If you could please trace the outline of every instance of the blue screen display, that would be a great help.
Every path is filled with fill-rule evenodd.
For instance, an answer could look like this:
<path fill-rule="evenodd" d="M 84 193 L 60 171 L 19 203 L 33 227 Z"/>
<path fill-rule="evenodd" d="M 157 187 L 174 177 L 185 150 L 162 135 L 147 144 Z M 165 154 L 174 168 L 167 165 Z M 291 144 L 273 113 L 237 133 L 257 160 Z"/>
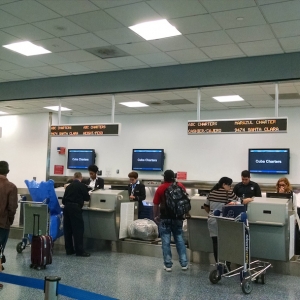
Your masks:
<path fill-rule="evenodd" d="M 271 174 L 289 174 L 289 161 L 290 157 L 289 153 L 289 149 L 249 149 L 249 169 L 250 173 Z"/>
<path fill-rule="evenodd" d="M 95 151 L 92 149 L 69 149 L 68 152 L 68 163 L 67 168 L 70 169 L 88 169 L 89 164 L 90 165 L 95 164 Z"/>
<path fill-rule="evenodd" d="M 164 150 L 162 149 L 133 149 L 132 162 L 132 170 L 149 171 L 161 171 L 163 170 L 164 160 Z"/>

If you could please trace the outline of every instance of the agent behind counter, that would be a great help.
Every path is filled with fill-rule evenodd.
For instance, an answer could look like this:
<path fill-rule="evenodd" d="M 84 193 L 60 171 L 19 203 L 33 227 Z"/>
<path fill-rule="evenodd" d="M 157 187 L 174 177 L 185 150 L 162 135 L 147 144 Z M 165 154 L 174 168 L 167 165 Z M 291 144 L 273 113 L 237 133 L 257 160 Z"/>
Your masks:
<path fill-rule="evenodd" d="M 97 178 L 98 167 L 95 165 L 90 165 L 88 168 L 90 178 L 86 180 L 82 180 L 82 184 L 83 183 L 88 186 L 89 191 L 90 190 L 93 190 L 104 189 L 104 181 L 102 178 L 98 177 Z"/>

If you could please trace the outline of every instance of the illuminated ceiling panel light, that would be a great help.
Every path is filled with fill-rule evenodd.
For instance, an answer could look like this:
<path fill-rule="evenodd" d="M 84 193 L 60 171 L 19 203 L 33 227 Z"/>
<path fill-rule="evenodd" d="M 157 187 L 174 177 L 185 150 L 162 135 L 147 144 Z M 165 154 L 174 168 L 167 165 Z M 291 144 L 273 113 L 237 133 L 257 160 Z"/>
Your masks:
<path fill-rule="evenodd" d="M 40 46 L 38 46 L 28 41 L 23 42 L 15 43 L 14 43 L 2 46 L 13 51 L 17 52 L 26 56 L 30 56 L 44 54 L 51 53 L 51 51 L 47 50 L 44 48 Z"/>
<path fill-rule="evenodd" d="M 214 97 L 212 98 L 220 102 L 231 102 L 240 101 L 244 101 L 244 99 L 238 95 L 231 95 L 227 96 L 222 96 Z"/>
<path fill-rule="evenodd" d="M 153 21 L 142 23 L 132 26 L 128 27 L 146 40 L 151 40 L 164 38 L 174 36 L 181 35 L 181 33 L 165 19 L 162 20 L 154 21 Z"/>
<path fill-rule="evenodd" d="M 3 115 L 8 114 L 8 113 L 1 111 L 0 110 L 0 115 Z"/>
<path fill-rule="evenodd" d="M 140 101 L 136 101 L 132 102 L 123 102 L 119 104 L 129 107 L 146 107 L 149 105 L 139 102 Z"/>
<path fill-rule="evenodd" d="M 59 106 L 47 106 L 49 107 L 44 107 L 44 108 L 55 111 L 59 111 Z M 65 107 L 61 107 L 61 111 L 70 111 L 71 109 Z"/>

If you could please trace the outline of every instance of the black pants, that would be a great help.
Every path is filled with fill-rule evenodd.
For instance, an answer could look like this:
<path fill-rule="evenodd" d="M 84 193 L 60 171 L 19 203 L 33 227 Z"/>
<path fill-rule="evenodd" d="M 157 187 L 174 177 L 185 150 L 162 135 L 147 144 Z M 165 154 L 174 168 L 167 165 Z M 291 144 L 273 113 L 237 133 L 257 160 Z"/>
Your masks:
<path fill-rule="evenodd" d="M 295 230 L 295 255 L 300 255 L 300 234 L 299 230 L 298 223 L 296 223 Z M 299 217 L 300 215 L 300 209 L 298 206 L 297 211 Z"/>
<path fill-rule="evenodd" d="M 215 235 L 214 237 L 212 237 L 213 246 L 213 250 L 215 261 L 218 262 L 218 239 Z"/>
<path fill-rule="evenodd" d="M 71 253 L 75 251 L 76 254 L 80 255 L 84 252 L 83 247 L 83 242 L 84 224 L 82 214 L 82 210 L 80 206 L 72 203 L 67 203 L 64 208 L 63 214 L 64 216 L 64 228 L 65 248 L 67 253 Z"/>

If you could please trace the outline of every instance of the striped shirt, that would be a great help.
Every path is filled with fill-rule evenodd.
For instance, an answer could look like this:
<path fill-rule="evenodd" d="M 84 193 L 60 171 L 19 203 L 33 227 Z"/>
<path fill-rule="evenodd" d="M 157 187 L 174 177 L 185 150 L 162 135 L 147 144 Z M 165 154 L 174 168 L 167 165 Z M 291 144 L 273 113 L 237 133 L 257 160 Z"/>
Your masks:
<path fill-rule="evenodd" d="M 234 200 L 237 200 L 238 198 L 234 192 L 232 190 L 228 191 L 222 188 L 219 188 L 221 189 L 211 191 L 208 196 L 206 201 L 205 206 L 209 206 L 211 210 L 219 209 L 221 207 L 229 203 Z"/>

